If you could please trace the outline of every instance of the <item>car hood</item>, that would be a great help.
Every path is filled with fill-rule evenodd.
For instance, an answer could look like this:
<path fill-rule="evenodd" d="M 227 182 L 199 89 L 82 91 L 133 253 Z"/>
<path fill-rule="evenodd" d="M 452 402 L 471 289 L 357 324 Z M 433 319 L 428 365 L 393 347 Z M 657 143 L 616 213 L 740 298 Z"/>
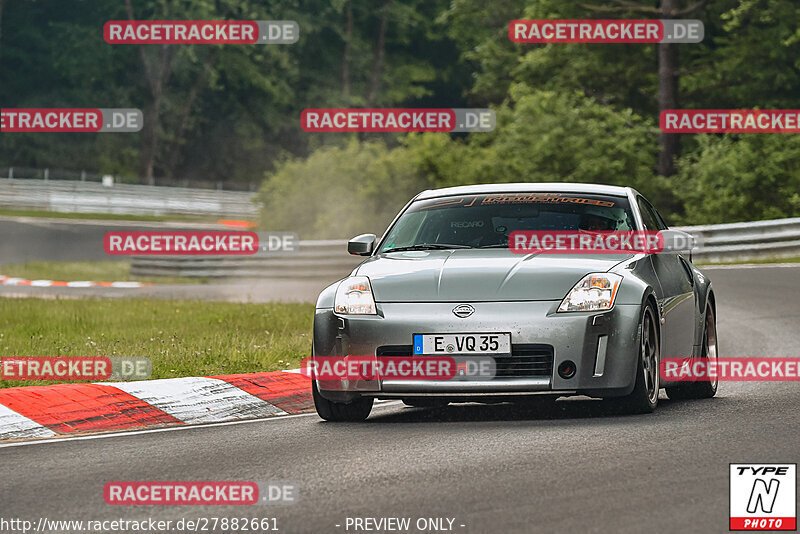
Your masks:
<path fill-rule="evenodd" d="M 530 300 L 561 300 L 572 287 L 587 273 L 604 272 L 632 255 L 566 254 L 516 254 L 506 249 L 457 249 L 433 251 L 414 251 L 378 254 L 360 265 L 355 274 L 369 277 L 376 302 L 440 302 Z"/>

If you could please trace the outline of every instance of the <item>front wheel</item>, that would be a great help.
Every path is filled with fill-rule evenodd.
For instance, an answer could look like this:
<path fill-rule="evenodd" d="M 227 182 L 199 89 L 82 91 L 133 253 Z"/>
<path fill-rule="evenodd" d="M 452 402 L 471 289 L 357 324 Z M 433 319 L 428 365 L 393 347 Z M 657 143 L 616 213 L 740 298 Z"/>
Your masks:
<path fill-rule="evenodd" d="M 636 382 L 633 391 L 625 397 L 609 399 L 607 402 L 627 413 L 651 413 L 657 408 L 660 385 L 659 367 L 660 351 L 655 315 L 651 306 L 646 306 L 642 314 L 641 325 L 641 336 L 639 346 L 639 356 L 637 360 Z"/>
<path fill-rule="evenodd" d="M 666 393 L 671 400 L 678 400 L 708 398 L 713 397 L 716 393 L 718 385 L 718 378 L 710 378 L 707 380 L 690 382 L 674 387 L 666 388 Z M 707 369 L 715 365 L 718 359 L 718 352 L 717 333 L 714 313 L 709 304 L 705 314 L 703 339 L 701 357 L 707 360 Z"/>
<path fill-rule="evenodd" d="M 312 380 L 312 394 L 316 410 L 319 416 L 326 421 L 337 422 L 357 422 L 366 420 L 370 413 L 374 402 L 373 398 L 362 397 L 348 403 L 341 403 L 328 400 L 323 397 L 319 392 L 316 380 Z"/>

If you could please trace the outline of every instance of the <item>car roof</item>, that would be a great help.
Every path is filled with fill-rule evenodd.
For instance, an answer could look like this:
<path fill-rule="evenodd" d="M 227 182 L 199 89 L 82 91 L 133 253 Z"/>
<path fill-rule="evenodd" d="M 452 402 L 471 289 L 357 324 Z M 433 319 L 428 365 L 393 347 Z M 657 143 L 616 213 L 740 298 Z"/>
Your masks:
<path fill-rule="evenodd" d="M 422 191 L 414 200 L 418 200 L 449 196 L 477 194 L 508 193 L 549 192 L 570 193 L 603 194 L 622 196 L 628 196 L 629 192 L 636 192 L 632 188 L 617 186 L 596 184 L 549 182 L 529 183 L 507 183 L 485 184 L 452 187 Z"/>

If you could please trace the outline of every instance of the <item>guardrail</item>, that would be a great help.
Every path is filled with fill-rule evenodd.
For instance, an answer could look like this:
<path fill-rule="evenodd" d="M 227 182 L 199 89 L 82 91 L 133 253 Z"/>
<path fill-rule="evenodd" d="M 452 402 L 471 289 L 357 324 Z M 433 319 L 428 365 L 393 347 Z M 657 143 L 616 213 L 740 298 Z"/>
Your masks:
<path fill-rule="evenodd" d="M 337 279 L 345 276 L 364 258 L 346 254 L 346 240 L 329 240 L 325 241 L 300 241 L 298 252 L 277 254 L 272 256 L 135 256 L 132 261 L 132 274 L 140 276 L 157 276 L 161 275 L 194 277 L 313 278 Z M 695 262 L 712 263 L 750 260 L 775 257 L 800 256 L 800 218 L 676 228 L 688 232 L 697 239 L 699 246 L 692 253 Z"/>
<path fill-rule="evenodd" d="M 134 256 L 132 260 L 131 274 L 135 276 L 173 276 L 218 278 L 223 277 L 256 278 L 310 278 L 334 280 L 346 276 L 364 257 L 349 255 L 346 251 L 346 240 L 330 240 L 326 241 L 300 241 L 297 252 L 275 253 L 269 256 Z"/>
<path fill-rule="evenodd" d="M 137 176 L 89 172 L 82 170 L 75 170 L 52 168 L 35 168 L 15 166 L 0 167 L 0 177 L 17 180 L 64 181 L 74 181 L 102 183 L 109 180 L 113 183 L 118 183 L 137 185 L 142 184 Z M 205 180 L 199 179 L 154 177 L 146 185 L 164 187 L 178 187 L 183 188 L 225 190 L 232 191 L 245 191 L 254 192 L 258 190 L 259 182 L 237 182 L 221 180 Z"/>
<path fill-rule="evenodd" d="M 254 219 L 258 213 L 258 205 L 252 200 L 255 194 L 245 192 L 124 184 L 115 184 L 108 186 L 91 182 L 69 181 L 41 181 L 0 178 L 0 207 L 32 209 L 61 212 L 149 215 L 169 215 L 173 214 L 214 216 L 223 218 Z"/>
<path fill-rule="evenodd" d="M 710 263 L 731 262 L 743 262 L 760 259 L 800 256 L 800 217 L 783 219 L 737 223 L 683 227 L 676 228 L 690 233 L 698 240 L 699 246 L 692 254 L 694 262 Z"/>

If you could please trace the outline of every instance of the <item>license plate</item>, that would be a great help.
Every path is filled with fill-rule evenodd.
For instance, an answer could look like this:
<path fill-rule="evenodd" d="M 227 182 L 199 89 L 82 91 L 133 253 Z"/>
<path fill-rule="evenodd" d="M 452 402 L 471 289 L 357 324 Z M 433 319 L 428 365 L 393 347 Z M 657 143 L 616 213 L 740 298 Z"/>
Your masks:
<path fill-rule="evenodd" d="M 414 334 L 414 354 L 419 355 L 475 354 L 511 354 L 510 333 L 504 333 L 492 334 L 482 333 L 472 334 Z"/>

